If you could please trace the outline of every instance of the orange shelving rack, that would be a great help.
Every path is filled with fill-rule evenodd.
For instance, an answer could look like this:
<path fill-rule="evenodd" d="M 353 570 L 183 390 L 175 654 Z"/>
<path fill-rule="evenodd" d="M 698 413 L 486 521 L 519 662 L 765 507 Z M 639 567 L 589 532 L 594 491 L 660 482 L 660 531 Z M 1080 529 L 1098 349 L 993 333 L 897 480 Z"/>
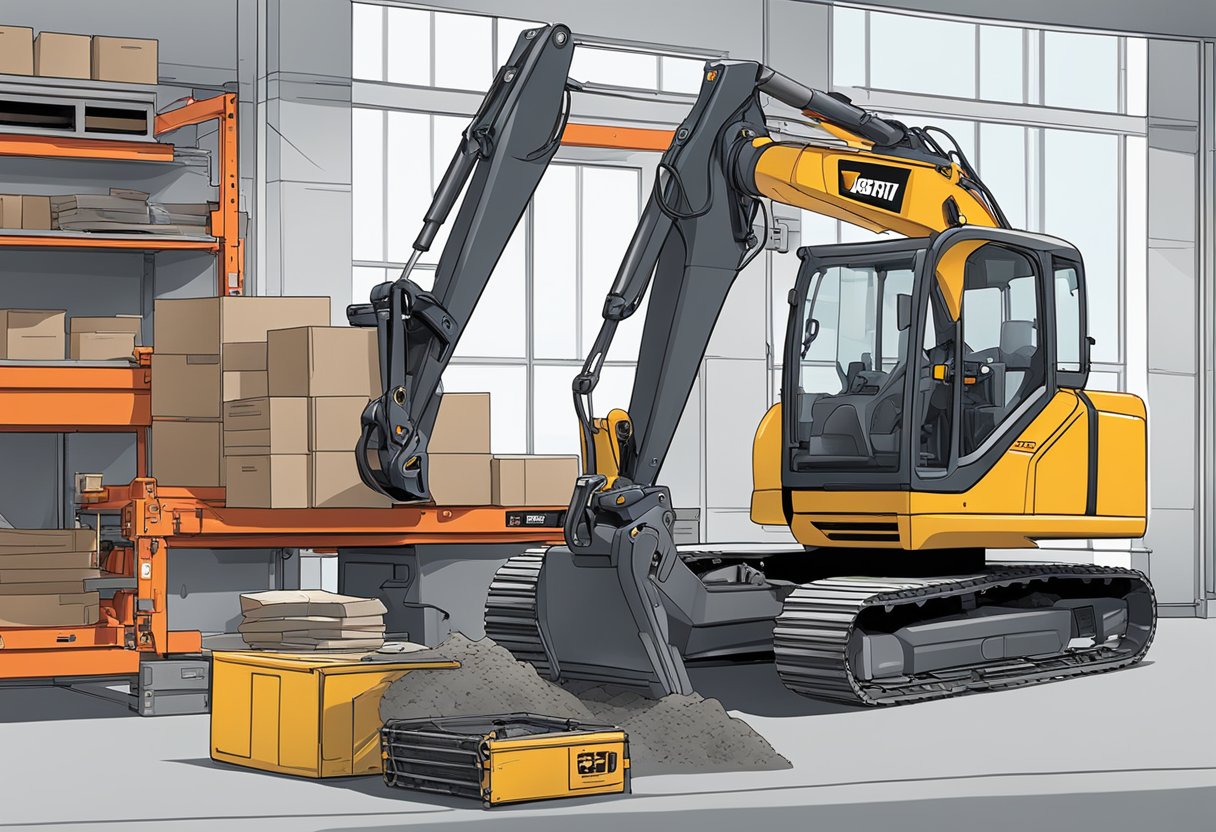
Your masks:
<path fill-rule="evenodd" d="M 199 632 L 168 632 L 164 586 L 164 538 L 136 534 L 127 561 L 132 582 L 116 590 L 113 599 L 105 601 L 98 625 L 77 627 L 0 627 L 0 679 L 127 675 L 137 673 L 141 656 L 196 652 L 201 648 Z M 151 424 L 151 386 L 150 349 L 137 348 L 133 367 L 105 366 L 0 364 L 0 432 L 132 432 L 136 438 L 136 483 L 125 490 L 129 493 L 147 494 L 147 431 Z M 209 217 L 211 236 L 130 235 L 59 231 L 0 231 L 0 246 L 50 250 L 60 249 L 213 252 L 217 257 L 217 294 L 242 294 L 244 290 L 243 242 L 239 235 L 236 111 L 236 95 L 227 94 L 195 101 L 156 118 L 154 132 L 157 138 L 185 126 L 219 120 L 218 206 Z M 173 143 L 0 133 L 0 156 L 172 163 L 176 155 Z M 130 508 L 155 514 L 156 508 L 145 498 L 130 501 Z"/>

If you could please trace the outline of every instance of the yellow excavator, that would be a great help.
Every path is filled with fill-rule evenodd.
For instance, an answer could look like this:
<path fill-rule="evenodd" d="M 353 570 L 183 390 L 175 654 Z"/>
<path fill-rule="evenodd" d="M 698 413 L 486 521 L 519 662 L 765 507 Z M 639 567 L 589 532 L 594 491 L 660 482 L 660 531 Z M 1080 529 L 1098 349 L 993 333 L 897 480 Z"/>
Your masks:
<path fill-rule="evenodd" d="M 784 684 L 802 694 L 863 704 L 894 704 L 1107 671 L 1139 662 L 1151 644 L 1156 618 L 1152 587 L 1139 571 L 1104 566 L 987 562 L 987 549 L 1033 549 L 1039 539 L 1140 538 L 1146 528 L 1146 410 L 1133 395 L 1085 390 L 1090 352 L 1083 257 L 1065 240 L 1011 229 L 996 200 L 951 137 L 937 128 L 908 126 L 855 107 L 847 98 L 808 88 L 758 63 L 724 60 L 707 62 L 697 100 L 660 160 L 654 186 L 604 306 L 602 328 L 573 387 L 585 463 L 564 521 L 565 544 L 512 557 L 497 573 L 485 605 L 486 634 L 552 679 L 627 685 L 654 695 L 691 692 L 688 663 L 773 657 Z M 352 324 L 380 327 L 385 393 L 365 411 L 358 461 L 366 483 L 399 500 L 426 500 L 426 438 L 434 422 L 440 374 L 508 238 L 557 146 L 567 112 L 573 35 L 562 25 L 525 31 L 468 129 L 426 219 L 405 274 L 350 310 Z M 674 545 L 674 509 L 660 472 L 714 328 L 736 275 L 765 248 L 768 199 L 907 238 L 799 249 L 799 277 L 789 295 L 781 397 L 754 435 L 752 521 L 790 527 L 797 545 Z M 595 418 L 590 400 L 617 327 L 649 297 L 630 406 Z M 430 293 L 410 282 L 408 273 L 469 182 Z M 831 140 L 773 138 L 762 107 L 765 96 L 795 108 L 832 136 Z"/>

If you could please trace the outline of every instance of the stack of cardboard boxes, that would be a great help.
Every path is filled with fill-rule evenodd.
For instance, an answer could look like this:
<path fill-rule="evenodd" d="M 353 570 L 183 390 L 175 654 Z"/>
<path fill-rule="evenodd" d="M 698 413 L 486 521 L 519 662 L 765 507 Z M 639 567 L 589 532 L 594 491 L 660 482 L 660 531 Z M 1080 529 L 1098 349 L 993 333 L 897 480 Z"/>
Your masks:
<path fill-rule="evenodd" d="M 251 391 L 264 392 L 266 383 L 266 336 L 271 329 L 328 323 L 331 301 L 324 297 L 225 297 L 157 301 L 154 310 L 154 353 L 152 361 L 152 474 L 164 485 L 209 487 L 224 486 L 224 460 L 222 451 L 223 409 L 225 399 L 235 400 Z"/>
<path fill-rule="evenodd" d="M 60 627 L 92 625 L 99 621 L 99 593 L 85 591 L 85 579 L 99 577 L 94 531 L 87 529 L 45 530 L 0 529 L 0 626 L 37 626 Z"/>
<path fill-rule="evenodd" d="M 360 416 L 368 401 L 380 391 L 379 365 L 375 330 L 349 327 L 307 326 L 272 330 L 267 337 L 267 387 L 259 396 L 226 402 L 224 409 L 224 451 L 226 458 L 227 505 L 237 507 L 288 508 L 328 508 L 389 507 L 391 501 L 361 483 L 354 453 L 360 430 Z"/>
<path fill-rule="evenodd" d="M 307 651 L 348 649 L 377 650 L 384 646 L 386 606 L 378 599 L 340 595 L 320 590 L 289 590 L 244 594 L 240 598 L 243 620 L 238 629 L 247 645 L 254 649 L 281 651 Z"/>
<path fill-rule="evenodd" d="M 163 485 L 225 486 L 227 506 L 250 508 L 382 508 L 392 501 L 362 483 L 354 452 L 360 435 L 360 416 L 371 398 L 381 395 L 377 337 L 374 329 L 328 326 L 329 298 L 232 297 L 157 301 L 154 319 L 152 473 Z M 429 443 L 429 484 L 435 503 L 450 506 L 565 506 L 580 470 L 577 456 L 492 456 L 489 393 L 450 393 L 443 396 Z"/>
<path fill-rule="evenodd" d="M 447 393 L 442 398 L 435 425 L 428 444 L 429 486 L 435 503 L 440 505 L 567 506 L 580 470 L 578 456 L 514 455 L 491 455 L 491 402 L 489 393 Z"/>

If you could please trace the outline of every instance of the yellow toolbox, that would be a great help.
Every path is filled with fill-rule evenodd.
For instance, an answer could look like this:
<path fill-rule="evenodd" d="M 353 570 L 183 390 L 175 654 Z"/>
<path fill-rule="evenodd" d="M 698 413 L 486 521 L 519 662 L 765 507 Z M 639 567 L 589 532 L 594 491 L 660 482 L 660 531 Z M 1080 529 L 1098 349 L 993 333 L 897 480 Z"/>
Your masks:
<path fill-rule="evenodd" d="M 629 758 L 627 734 L 619 728 L 528 714 L 401 720 L 389 720 L 381 730 L 384 779 L 388 785 L 480 799 L 486 808 L 505 803 L 629 792 Z"/>
<path fill-rule="evenodd" d="M 415 662 L 373 654 L 367 661 L 352 653 L 305 654 L 250 651 L 213 652 L 212 658 L 211 755 L 215 760 L 273 772 L 314 778 L 381 773 L 379 704 L 386 688 L 407 673 L 460 667 L 458 662 L 437 660 Z"/>

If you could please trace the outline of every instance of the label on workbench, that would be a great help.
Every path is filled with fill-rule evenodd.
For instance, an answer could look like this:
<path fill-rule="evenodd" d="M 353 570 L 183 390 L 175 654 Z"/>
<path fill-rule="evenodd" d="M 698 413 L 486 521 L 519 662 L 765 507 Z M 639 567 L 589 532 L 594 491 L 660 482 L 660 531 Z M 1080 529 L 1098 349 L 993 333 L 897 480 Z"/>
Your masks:
<path fill-rule="evenodd" d="M 547 528 L 559 528 L 563 527 L 566 511 L 506 511 L 506 526 L 510 528 L 528 527 Z"/>

